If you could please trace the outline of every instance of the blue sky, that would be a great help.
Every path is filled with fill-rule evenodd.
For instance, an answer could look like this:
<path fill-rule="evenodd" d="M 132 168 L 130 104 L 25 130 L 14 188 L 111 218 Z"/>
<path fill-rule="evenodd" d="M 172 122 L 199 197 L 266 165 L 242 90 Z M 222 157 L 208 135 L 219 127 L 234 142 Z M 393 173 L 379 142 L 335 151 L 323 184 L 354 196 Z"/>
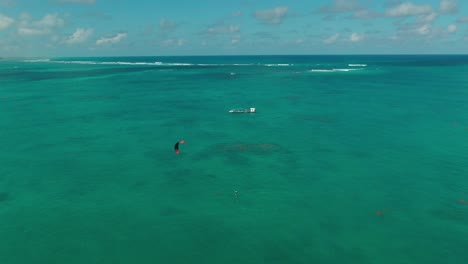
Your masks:
<path fill-rule="evenodd" d="M 93 56 L 178 55 L 295 54 L 410 54 L 468 53 L 468 1 L 446 0 L 414 0 L 410 1 L 388 0 L 292 0 L 286 1 L 268 0 L 232 0 L 228 1 L 216 0 L 174 0 L 168 1 L 148 0 L 0 0 L 0 56 Z"/>

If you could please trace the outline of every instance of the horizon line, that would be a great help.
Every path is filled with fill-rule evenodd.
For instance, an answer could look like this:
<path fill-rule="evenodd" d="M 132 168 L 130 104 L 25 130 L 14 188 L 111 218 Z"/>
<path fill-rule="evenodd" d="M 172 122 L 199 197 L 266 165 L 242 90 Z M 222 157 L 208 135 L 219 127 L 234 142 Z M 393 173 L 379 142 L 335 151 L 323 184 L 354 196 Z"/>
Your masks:
<path fill-rule="evenodd" d="M 256 56 L 260 57 L 285 56 L 468 56 L 468 53 L 464 54 L 450 53 L 439 53 L 435 54 L 429 53 L 406 53 L 384 54 L 373 53 L 365 54 L 348 54 L 342 53 L 344 54 L 239 54 L 235 55 L 229 54 L 211 54 L 188 55 L 110 55 L 96 56 L 97 55 L 88 56 L 81 55 L 59 56 L 0 56 L 0 59 L 33 58 L 87 58 L 120 57 L 235 57 L 240 56 L 238 57 Z"/>

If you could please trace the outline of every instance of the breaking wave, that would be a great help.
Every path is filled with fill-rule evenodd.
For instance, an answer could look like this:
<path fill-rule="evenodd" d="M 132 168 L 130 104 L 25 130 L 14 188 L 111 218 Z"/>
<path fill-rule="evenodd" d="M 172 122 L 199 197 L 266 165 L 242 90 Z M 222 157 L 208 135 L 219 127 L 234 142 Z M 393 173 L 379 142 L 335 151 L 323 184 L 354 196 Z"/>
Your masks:
<path fill-rule="evenodd" d="M 50 62 L 50 59 L 26 59 L 28 60 L 24 60 L 24 62 Z"/>
<path fill-rule="evenodd" d="M 348 68 L 350 69 L 344 68 L 338 68 L 334 69 L 313 69 L 309 71 L 312 72 L 328 72 L 326 73 L 331 72 L 347 72 L 360 70 L 362 69 L 352 68 Z"/>

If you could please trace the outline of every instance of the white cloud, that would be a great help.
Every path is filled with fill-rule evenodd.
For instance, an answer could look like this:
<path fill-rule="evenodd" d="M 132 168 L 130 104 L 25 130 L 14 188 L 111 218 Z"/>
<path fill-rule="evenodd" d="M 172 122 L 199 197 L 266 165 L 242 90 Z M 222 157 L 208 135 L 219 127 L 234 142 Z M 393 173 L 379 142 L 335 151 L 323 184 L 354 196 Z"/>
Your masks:
<path fill-rule="evenodd" d="M 58 17 L 58 14 L 47 14 L 40 20 L 36 22 L 35 23 L 36 26 L 41 27 L 50 27 L 48 28 L 54 27 L 58 27 L 63 25 L 64 24 L 64 20 Z"/>
<path fill-rule="evenodd" d="M 461 17 L 457 19 L 457 22 L 462 23 L 468 23 L 468 16 L 463 16 L 465 17 Z"/>
<path fill-rule="evenodd" d="M 416 33 L 418 33 L 420 35 L 428 35 L 431 31 L 431 27 L 433 27 L 429 24 L 426 24 L 422 25 L 420 27 L 416 28 Z"/>
<path fill-rule="evenodd" d="M 183 39 L 178 39 L 177 42 L 177 46 L 182 46 L 187 42 Z"/>
<path fill-rule="evenodd" d="M 71 36 L 67 37 L 65 41 L 64 42 L 68 44 L 76 44 L 85 42 L 93 33 L 93 29 L 88 29 L 78 28 Z"/>
<path fill-rule="evenodd" d="M 359 10 L 355 12 L 354 12 L 353 16 L 354 18 L 363 19 L 369 19 L 379 17 L 380 15 L 376 12 L 364 9 L 360 10 Z"/>
<path fill-rule="evenodd" d="M 257 10 L 255 13 L 255 17 L 260 20 L 266 23 L 275 24 L 280 24 L 282 23 L 285 16 L 287 15 L 289 8 L 285 6 L 281 6 L 283 7 L 277 7 L 272 9 L 266 10 Z"/>
<path fill-rule="evenodd" d="M 349 40 L 352 42 L 359 42 L 365 39 L 363 38 L 366 37 L 362 34 L 356 33 L 352 33 L 350 36 Z"/>
<path fill-rule="evenodd" d="M 89 4 L 95 4 L 95 0 L 57 0 L 58 2 L 63 3 L 72 3 Z"/>
<path fill-rule="evenodd" d="M 164 18 L 160 20 L 160 27 L 161 31 L 165 32 L 174 30 L 177 26 L 177 25 L 174 21 L 170 21 Z"/>
<path fill-rule="evenodd" d="M 293 42 L 296 44 L 301 44 L 305 42 L 305 40 L 301 38 L 297 39 Z"/>
<path fill-rule="evenodd" d="M 6 29 L 13 24 L 14 21 L 15 20 L 7 16 L 0 14 L 0 30 L 2 30 Z"/>
<path fill-rule="evenodd" d="M 60 37 L 56 35 L 53 35 L 51 38 L 52 41 L 54 42 L 58 42 L 60 39 Z"/>
<path fill-rule="evenodd" d="M 322 7 L 317 11 L 320 13 L 342 13 L 356 11 L 362 8 L 359 4 L 357 0 L 335 0 L 332 4 L 326 5 Z"/>
<path fill-rule="evenodd" d="M 161 46 L 170 47 L 180 47 L 182 46 L 187 42 L 183 39 L 168 39 L 161 41 Z"/>
<path fill-rule="evenodd" d="M 13 5 L 15 0 L 0 0 L 0 5 L 6 6 L 8 7 Z"/>
<path fill-rule="evenodd" d="M 47 34 L 47 32 L 37 29 L 23 27 L 19 27 L 21 28 L 18 28 L 18 34 L 24 36 L 37 36 Z"/>
<path fill-rule="evenodd" d="M 458 3 L 452 0 L 441 0 L 439 7 L 440 11 L 441 12 L 447 14 L 454 14 L 458 12 Z"/>
<path fill-rule="evenodd" d="M 399 24 L 398 31 L 398 36 L 402 38 L 422 37 L 433 38 L 445 37 L 448 33 L 448 29 L 441 28 L 435 26 L 435 21 L 440 15 L 440 13 L 432 12 L 423 13 L 424 8 L 419 8 L 411 9 L 411 8 L 404 12 L 407 16 L 411 14 L 417 16 L 413 21 L 406 23 Z M 423 14 L 415 15 L 419 12 Z M 429 9 L 426 10 L 429 11 Z"/>
<path fill-rule="evenodd" d="M 217 25 L 219 26 L 214 26 L 207 29 L 206 32 L 206 33 L 213 34 L 228 34 L 235 33 L 240 31 L 240 25 Z"/>
<path fill-rule="evenodd" d="M 434 27 L 436 19 L 440 16 L 440 13 L 434 12 L 429 6 L 425 10 L 422 5 L 417 8 L 413 7 L 405 9 L 402 9 L 403 4 L 399 4 L 395 10 L 401 10 L 400 14 L 404 14 L 404 16 L 408 16 L 412 15 L 417 17 L 415 19 L 407 23 L 398 23 L 398 37 L 405 39 L 417 37 L 427 37 L 432 38 L 442 36 L 441 32 L 447 32 L 446 30 L 438 27 Z M 412 5 L 407 5 L 408 8 Z"/>
<path fill-rule="evenodd" d="M 231 39 L 231 44 L 236 45 L 234 44 L 238 44 L 241 40 L 241 37 L 237 35 L 238 36 L 233 36 Z"/>
<path fill-rule="evenodd" d="M 242 16 L 242 12 L 240 11 L 235 11 L 237 12 L 233 12 L 231 15 L 231 17 L 235 17 L 233 18 L 238 17 Z"/>
<path fill-rule="evenodd" d="M 325 44 L 329 44 L 327 45 L 333 44 L 337 42 L 340 36 L 340 34 L 336 33 L 338 34 L 335 34 L 323 40 L 324 45 Z"/>
<path fill-rule="evenodd" d="M 433 30 L 433 23 L 431 22 L 427 23 L 423 21 L 415 21 L 414 23 L 406 24 L 403 25 L 398 28 L 398 35 L 401 37 L 410 38 L 408 37 L 419 36 L 432 36 Z"/>
<path fill-rule="evenodd" d="M 415 22 L 424 24 L 427 23 L 433 23 L 438 16 L 438 14 L 434 12 L 432 12 L 432 13 L 424 15 L 420 15 L 417 20 L 417 21 Z"/>
<path fill-rule="evenodd" d="M 127 33 L 119 33 L 114 36 L 108 37 L 103 37 L 99 38 L 96 42 L 97 45 L 104 45 L 115 44 L 121 41 L 127 37 Z"/>
<path fill-rule="evenodd" d="M 432 7 L 429 5 L 416 5 L 410 2 L 406 2 L 398 5 L 388 10 L 387 9 L 386 15 L 389 16 L 394 17 L 405 16 L 420 15 L 432 13 Z"/>
<path fill-rule="evenodd" d="M 448 26 L 447 31 L 450 33 L 455 33 L 457 30 L 457 26 L 454 24 L 452 24 Z"/>
<path fill-rule="evenodd" d="M 46 14 L 41 20 L 33 21 L 30 15 L 26 13 L 20 14 L 20 19 L 18 25 L 18 34 L 24 36 L 32 36 L 52 34 L 55 29 L 63 26 L 65 22 L 63 19 L 58 16 L 58 14 Z"/>

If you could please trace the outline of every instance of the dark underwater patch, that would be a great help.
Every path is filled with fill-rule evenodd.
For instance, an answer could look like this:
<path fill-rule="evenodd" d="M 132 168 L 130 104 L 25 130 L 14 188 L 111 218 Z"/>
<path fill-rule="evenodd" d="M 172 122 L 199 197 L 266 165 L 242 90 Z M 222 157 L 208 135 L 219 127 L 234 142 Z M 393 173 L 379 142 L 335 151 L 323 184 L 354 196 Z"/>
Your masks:
<path fill-rule="evenodd" d="M 9 200 L 10 198 L 10 197 L 9 193 L 5 192 L 0 192 L 0 203 L 3 202 L 5 202 Z"/>

